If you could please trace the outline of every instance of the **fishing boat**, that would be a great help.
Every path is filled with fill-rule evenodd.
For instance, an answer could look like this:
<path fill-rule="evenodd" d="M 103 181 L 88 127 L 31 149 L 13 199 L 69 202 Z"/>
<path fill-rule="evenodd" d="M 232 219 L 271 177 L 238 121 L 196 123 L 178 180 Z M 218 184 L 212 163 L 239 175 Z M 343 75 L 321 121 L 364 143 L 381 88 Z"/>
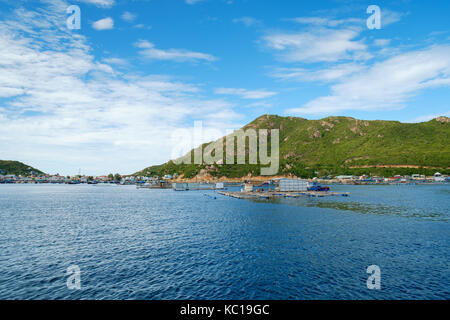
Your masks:
<path fill-rule="evenodd" d="M 314 183 L 309 183 L 307 190 L 310 191 L 322 191 L 326 192 L 330 190 L 331 189 L 327 186 L 323 186 L 316 182 L 312 182 Z"/>

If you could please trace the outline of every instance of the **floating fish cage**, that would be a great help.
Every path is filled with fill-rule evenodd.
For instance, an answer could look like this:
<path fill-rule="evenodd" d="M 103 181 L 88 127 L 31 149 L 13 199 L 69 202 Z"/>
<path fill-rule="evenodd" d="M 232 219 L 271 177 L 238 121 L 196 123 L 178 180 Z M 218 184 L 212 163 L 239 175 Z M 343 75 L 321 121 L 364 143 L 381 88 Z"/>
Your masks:
<path fill-rule="evenodd" d="M 216 184 L 197 183 L 173 183 L 171 188 L 175 191 L 184 191 L 203 190 L 213 190 L 216 188 Z"/>
<path fill-rule="evenodd" d="M 307 180 L 297 179 L 280 179 L 279 185 L 281 193 L 282 192 L 292 192 L 303 191 L 307 191 L 308 187 L 308 182 Z"/>
<path fill-rule="evenodd" d="M 215 188 L 216 190 L 220 190 L 225 189 L 224 183 L 222 181 L 221 183 L 217 183 L 215 184 Z"/>
<path fill-rule="evenodd" d="M 173 190 L 176 191 L 187 191 L 188 189 L 188 184 L 186 183 L 173 183 L 172 186 Z"/>

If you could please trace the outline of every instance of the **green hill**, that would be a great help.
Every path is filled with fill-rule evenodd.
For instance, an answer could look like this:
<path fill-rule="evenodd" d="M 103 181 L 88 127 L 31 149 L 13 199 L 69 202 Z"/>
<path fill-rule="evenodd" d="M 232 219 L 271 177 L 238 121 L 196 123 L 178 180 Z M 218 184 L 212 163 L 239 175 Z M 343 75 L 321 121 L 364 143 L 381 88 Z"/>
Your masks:
<path fill-rule="evenodd" d="M 450 173 L 450 119 L 446 117 L 440 117 L 427 122 L 419 123 L 401 123 L 397 121 L 384 121 L 380 120 L 372 121 L 359 120 L 348 117 L 329 117 L 319 120 L 310 120 L 294 117 L 282 117 L 274 115 L 263 115 L 247 125 L 242 129 L 280 129 L 280 175 L 293 174 L 304 177 L 323 176 L 341 174 L 365 174 L 389 176 L 397 174 L 408 174 L 417 173 L 430 175 L 438 170 L 443 173 Z M 135 175 L 160 175 L 177 173 L 187 178 L 191 178 L 200 173 L 207 173 L 216 177 L 241 177 L 250 174 L 254 176 L 259 175 L 259 165 L 177 165 L 171 161 L 165 164 L 146 168 Z"/>
<path fill-rule="evenodd" d="M 43 174 L 43 172 L 39 170 L 25 164 L 21 162 L 17 161 L 4 160 L 0 160 L 0 174 L 3 175 L 17 175 L 28 176 L 32 174 Z"/>

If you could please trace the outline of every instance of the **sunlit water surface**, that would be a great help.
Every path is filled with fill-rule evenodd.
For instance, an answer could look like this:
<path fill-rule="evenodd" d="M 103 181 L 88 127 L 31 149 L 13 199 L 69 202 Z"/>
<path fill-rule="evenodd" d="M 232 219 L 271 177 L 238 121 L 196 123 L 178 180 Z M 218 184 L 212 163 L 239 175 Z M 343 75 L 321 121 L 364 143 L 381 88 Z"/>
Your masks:
<path fill-rule="evenodd" d="M 351 197 L 306 198 L 265 201 L 240 200 L 219 195 L 213 191 L 175 192 L 171 190 L 137 189 L 133 186 L 85 185 L 0 185 L 0 299 L 450 299 L 450 185 L 384 186 L 332 186 L 332 191 L 349 191 Z M 366 267 L 374 264 L 381 268 L 381 290 L 368 290 Z M 81 268 L 81 290 L 68 290 L 66 270 L 72 264 Z"/>

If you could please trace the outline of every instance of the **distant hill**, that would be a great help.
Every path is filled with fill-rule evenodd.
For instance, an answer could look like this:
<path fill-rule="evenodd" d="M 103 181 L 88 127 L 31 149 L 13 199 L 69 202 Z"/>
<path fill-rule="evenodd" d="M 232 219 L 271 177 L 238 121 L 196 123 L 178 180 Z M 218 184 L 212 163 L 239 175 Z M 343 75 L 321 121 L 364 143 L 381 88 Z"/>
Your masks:
<path fill-rule="evenodd" d="M 0 174 L 3 175 L 8 175 L 6 174 L 28 176 L 32 174 L 32 173 L 36 174 L 43 174 L 43 172 L 30 166 L 18 161 L 4 160 L 0 160 Z"/>
<path fill-rule="evenodd" d="M 442 173 L 450 173 L 450 118 L 440 117 L 427 122 L 417 123 L 401 123 L 397 121 L 388 121 L 378 120 L 372 121 L 360 120 L 348 117 L 329 117 L 319 120 L 311 120 L 295 117 L 282 117 L 274 115 L 263 115 L 247 125 L 242 129 L 280 129 L 280 175 L 292 174 L 303 177 L 323 176 L 341 174 L 367 174 L 389 176 L 397 174 L 407 174 L 418 173 L 431 175 L 438 170 Z M 259 165 L 177 165 L 170 161 L 162 165 L 149 167 L 135 174 L 138 175 L 160 175 L 177 173 L 187 178 L 192 178 L 199 174 L 217 177 L 242 177 L 250 174 L 254 176 L 259 175 Z"/>

